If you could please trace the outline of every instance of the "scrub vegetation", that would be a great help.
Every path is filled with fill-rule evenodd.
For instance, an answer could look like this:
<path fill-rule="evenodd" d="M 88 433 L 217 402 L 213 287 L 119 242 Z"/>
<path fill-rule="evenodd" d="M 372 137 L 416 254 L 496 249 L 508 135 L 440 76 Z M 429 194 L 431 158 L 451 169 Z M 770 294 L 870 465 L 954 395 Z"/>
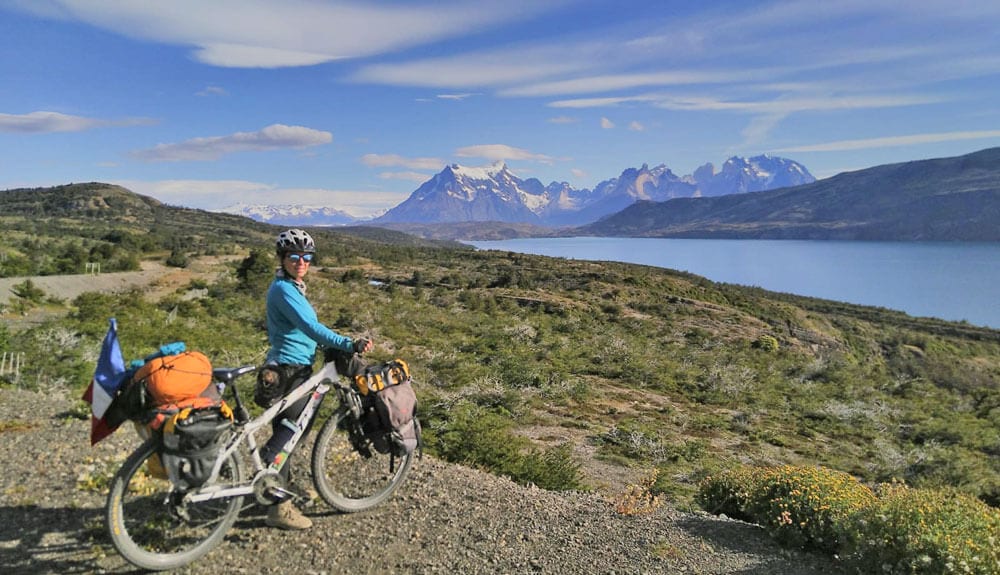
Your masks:
<path fill-rule="evenodd" d="M 311 229 L 321 251 L 308 280 L 310 299 L 328 325 L 348 335 L 375 337 L 373 360 L 405 358 L 414 372 L 428 451 L 446 459 L 482 468 L 548 489 L 594 489 L 627 494 L 620 501 L 624 514 L 661 501 L 683 507 L 698 505 L 762 524 L 790 545 L 846 552 L 902 572 L 992 572 L 937 569 L 981 556 L 956 538 L 972 538 L 981 525 L 995 536 L 1000 486 L 1000 332 L 963 323 L 914 318 L 898 312 L 719 284 L 691 274 L 637 265 L 566 260 L 503 252 L 479 252 L 456 244 L 436 243 L 384 229 Z M 1 311 L 0 352 L 22 354 L 17 374 L 0 369 L 0 386 L 83 389 L 89 382 L 109 317 L 116 317 L 126 360 L 144 356 L 165 342 L 184 341 L 220 366 L 261 363 L 266 347 L 263 294 L 275 266 L 270 242 L 279 229 L 235 217 L 175 208 L 100 183 L 0 194 L 0 264 L 4 274 L 67 273 L 58 254 L 109 254 L 105 264 L 173 259 L 175 265 L 225 254 L 212 281 L 197 279 L 166 295 L 86 293 L 66 302 L 27 283 Z M 6 319 L 40 313 L 40 322 L 14 329 Z"/>

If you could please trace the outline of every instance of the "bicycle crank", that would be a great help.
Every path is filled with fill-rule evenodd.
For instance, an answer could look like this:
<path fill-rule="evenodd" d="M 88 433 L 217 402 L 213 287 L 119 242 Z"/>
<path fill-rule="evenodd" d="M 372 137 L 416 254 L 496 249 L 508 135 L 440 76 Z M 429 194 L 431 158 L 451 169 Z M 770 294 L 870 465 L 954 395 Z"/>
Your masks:
<path fill-rule="evenodd" d="M 265 469 L 258 473 L 252 483 L 254 497 L 257 503 L 263 506 L 269 506 L 293 498 L 294 494 L 286 489 L 285 482 L 277 470 L 271 469 Z"/>

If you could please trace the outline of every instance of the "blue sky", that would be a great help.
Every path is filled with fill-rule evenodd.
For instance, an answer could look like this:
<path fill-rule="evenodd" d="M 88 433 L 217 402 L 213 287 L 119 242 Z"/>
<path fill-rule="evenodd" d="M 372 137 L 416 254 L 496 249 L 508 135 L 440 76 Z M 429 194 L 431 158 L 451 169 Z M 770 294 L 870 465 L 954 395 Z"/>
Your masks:
<path fill-rule="evenodd" d="M 480 167 L 503 159 L 517 175 L 589 188 L 634 166 L 665 164 L 681 176 L 710 161 L 718 167 L 727 157 L 770 153 L 800 161 L 819 178 L 886 163 L 959 155 L 1000 144 L 1000 2 L 989 0 L 684 1 L 525 0 L 342 2 L 311 0 L 0 0 L 0 189 L 93 181 L 116 183 L 171 204 L 210 209 L 248 203 L 330 206 L 364 217 L 395 206 L 448 163 Z"/>

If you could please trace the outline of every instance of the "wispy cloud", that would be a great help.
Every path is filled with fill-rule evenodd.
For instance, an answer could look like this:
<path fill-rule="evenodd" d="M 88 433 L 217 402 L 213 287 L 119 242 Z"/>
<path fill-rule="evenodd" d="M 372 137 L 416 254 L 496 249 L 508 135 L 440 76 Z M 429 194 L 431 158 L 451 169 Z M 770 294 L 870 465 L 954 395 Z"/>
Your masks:
<path fill-rule="evenodd" d="M 572 99 L 550 102 L 547 106 L 557 108 L 581 108 L 614 107 L 623 104 L 639 102 L 655 102 L 663 98 L 662 97 L 643 95 L 641 96 L 617 96 L 611 97 L 589 98 Z"/>
<path fill-rule="evenodd" d="M 990 130 L 988 131 L 968 131 L 926 134 L 920 134 L 864 139 L 835 141 L 826 143 L 779 148 L 773 151 L 784 152 L 833 152 L 877 148 L 894 147 L 953 141 L 996 138 L 1000 136 L 1000 130 Z"/>
<path fill-rule="evenodd" d="M 224 96 L 229 94 L 224 88 L 217 86 L 208 86 L 205 88 L 197 92 L 196 95 L 204 97 L 207 96 Z"/>
<path fill-rule="evenodd" d="M 515 50 L 486 54 L 463 54 L 450 57 L 418 60 L 399 63 L 383 63 L 368 65 L 349 77 L 352 82 L 452 89 L 500 87 L 520 82 L 535 80 L 580 70 L 582 66 L 580 62 L 532 58 Z"/>
<path fill-rule="evenodd" d="M 279 2 L 260 0 L 222 0 L 211 2 L 199 0 L 173 0 L 169 2 L 85 2 L 74 0 L 36 0 L 32 2 L 15 3 L 14 7 L 45 17 L 80 21 L 128 36 L 193 48 L 194 58 L 213 66 L 265 68 L 312 65 L 337 60 L 370 56 L 480 32 L 514 21 L 530 18 L 558 6 L 561 2 L 535 2 L 519 0 L 466 2 L 453 1 L 445 3 L 430 1 L 401 3 L 319 2 L 307 0 L 286 0 Z"/>
<path fill-rule="evenodd" d="M 410 158 L 394 154 L 366 154 L 361 159 L 362 163 L 369 167 L 386 167 L 399 166 L 417 170 L 440 170 L 447 162 L 439 158 L 425 157 Z"/>
<path fill-rule="evenodd" d="M 459 157 L 465 157 L 482 158 L 493 161 L 522 160 L 533 161 L 547 164 L 555 161 L 552 157 L 542 154 L 534 153 L 527 150 L 502 144 L 489 144 L 485 145 L 476 145 L 459 148 L 455 151 L 455 155 Z"/>
<path fill-rule="evenodd" d="M 579 118 L 572 117 L 568 116 L 557 116 L 557 117 L 548 118 L 547 122 L 555 124 L 571 124 L 579 122 Z"/>
<path fill-rule="evenodd" d="M 510 96 L 550 96 L 566 94 L 580 94 L 626 90 L 630 89 L 679 85 L 730 83 L 758 76 L 760 72 L 753 70 L 731 70 L 697 71 L 671 70 L 666 71 L 638 74 L 628 74 L 589 76 L 559 81 L 524 85 L 504 90 L 499 94 Z"/>
<path fill-rule="evenodd" d="M 458 94 L 440 94 L 436 96 L 438 99 L 460 101 L 479 94 L 473 93 L 460 93 Z"/>
<path fill-rule="evenodd" d="M 378 176 L 379 178 L 387 180 L 396 180 L 409 181 L 421 183 L 426 181 L 432 177 L 431 175 L 417 172 L 411 172 L 380 172 Z"/>
<path fill-rule="evenodd" d="M 99 119 L 68 115 L 56 112 L 44 111 L 39 111 L 21 115 L 0 114 L 0 132 L 31 133 L 76 132 L 111 126 L 123 126 L 146 125 L 153 124 L 155 120 L 140 118 L 119 120 Z"/>
<path fill-rule="evenodd" d="M 632 131 L 645 131 L 645 126 L 641 123 L 637 121 L 631 121 L 628 126 L 628 129 Z"/>
<path fill-rule="evenodd" d="M 304 127 L 275 124 L 256 132 L 239 132 L 226 136 L 204 137 L 171 144 L 161 144 L 149 149 L 133 151 L 132 156 L 141 160 L 156 162 L 183 161 L 207 161 L 216 160 L 227 154 L 249 151 L 265 151 L 290 148 L 297 149 L 326 144 L 331 142 L 333 138 L 331 133 Z"/>
<path fill-rule="evenodd" d="M 615 128 L 615 123 L 606 117 L 602 117 L 600 120 L 600 124 L 601 128 L 606 129 L 611 129 Z"/>

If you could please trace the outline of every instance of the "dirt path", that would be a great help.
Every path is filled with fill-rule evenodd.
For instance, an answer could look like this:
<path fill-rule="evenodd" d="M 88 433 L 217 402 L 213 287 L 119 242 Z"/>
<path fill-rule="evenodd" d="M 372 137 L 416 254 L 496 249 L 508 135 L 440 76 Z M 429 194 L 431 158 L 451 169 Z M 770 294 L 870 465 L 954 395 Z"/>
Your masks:
<path fill-rule="evenodd" d="M 118 293 L 134 288 L 145 288 L 166 274 L 170 268 L 166 268 L 161 262 L 142 262 L 142 271 L 104 273 L 96 275 L 85 275 L 87 274 L 0 278 L 0 304 L 4 304 L 16 297 L 12 291 L 15 286 L 30 280 L 48 296 L 66 300 L 70 300 L 83 293 L 95 291 Z"/>

